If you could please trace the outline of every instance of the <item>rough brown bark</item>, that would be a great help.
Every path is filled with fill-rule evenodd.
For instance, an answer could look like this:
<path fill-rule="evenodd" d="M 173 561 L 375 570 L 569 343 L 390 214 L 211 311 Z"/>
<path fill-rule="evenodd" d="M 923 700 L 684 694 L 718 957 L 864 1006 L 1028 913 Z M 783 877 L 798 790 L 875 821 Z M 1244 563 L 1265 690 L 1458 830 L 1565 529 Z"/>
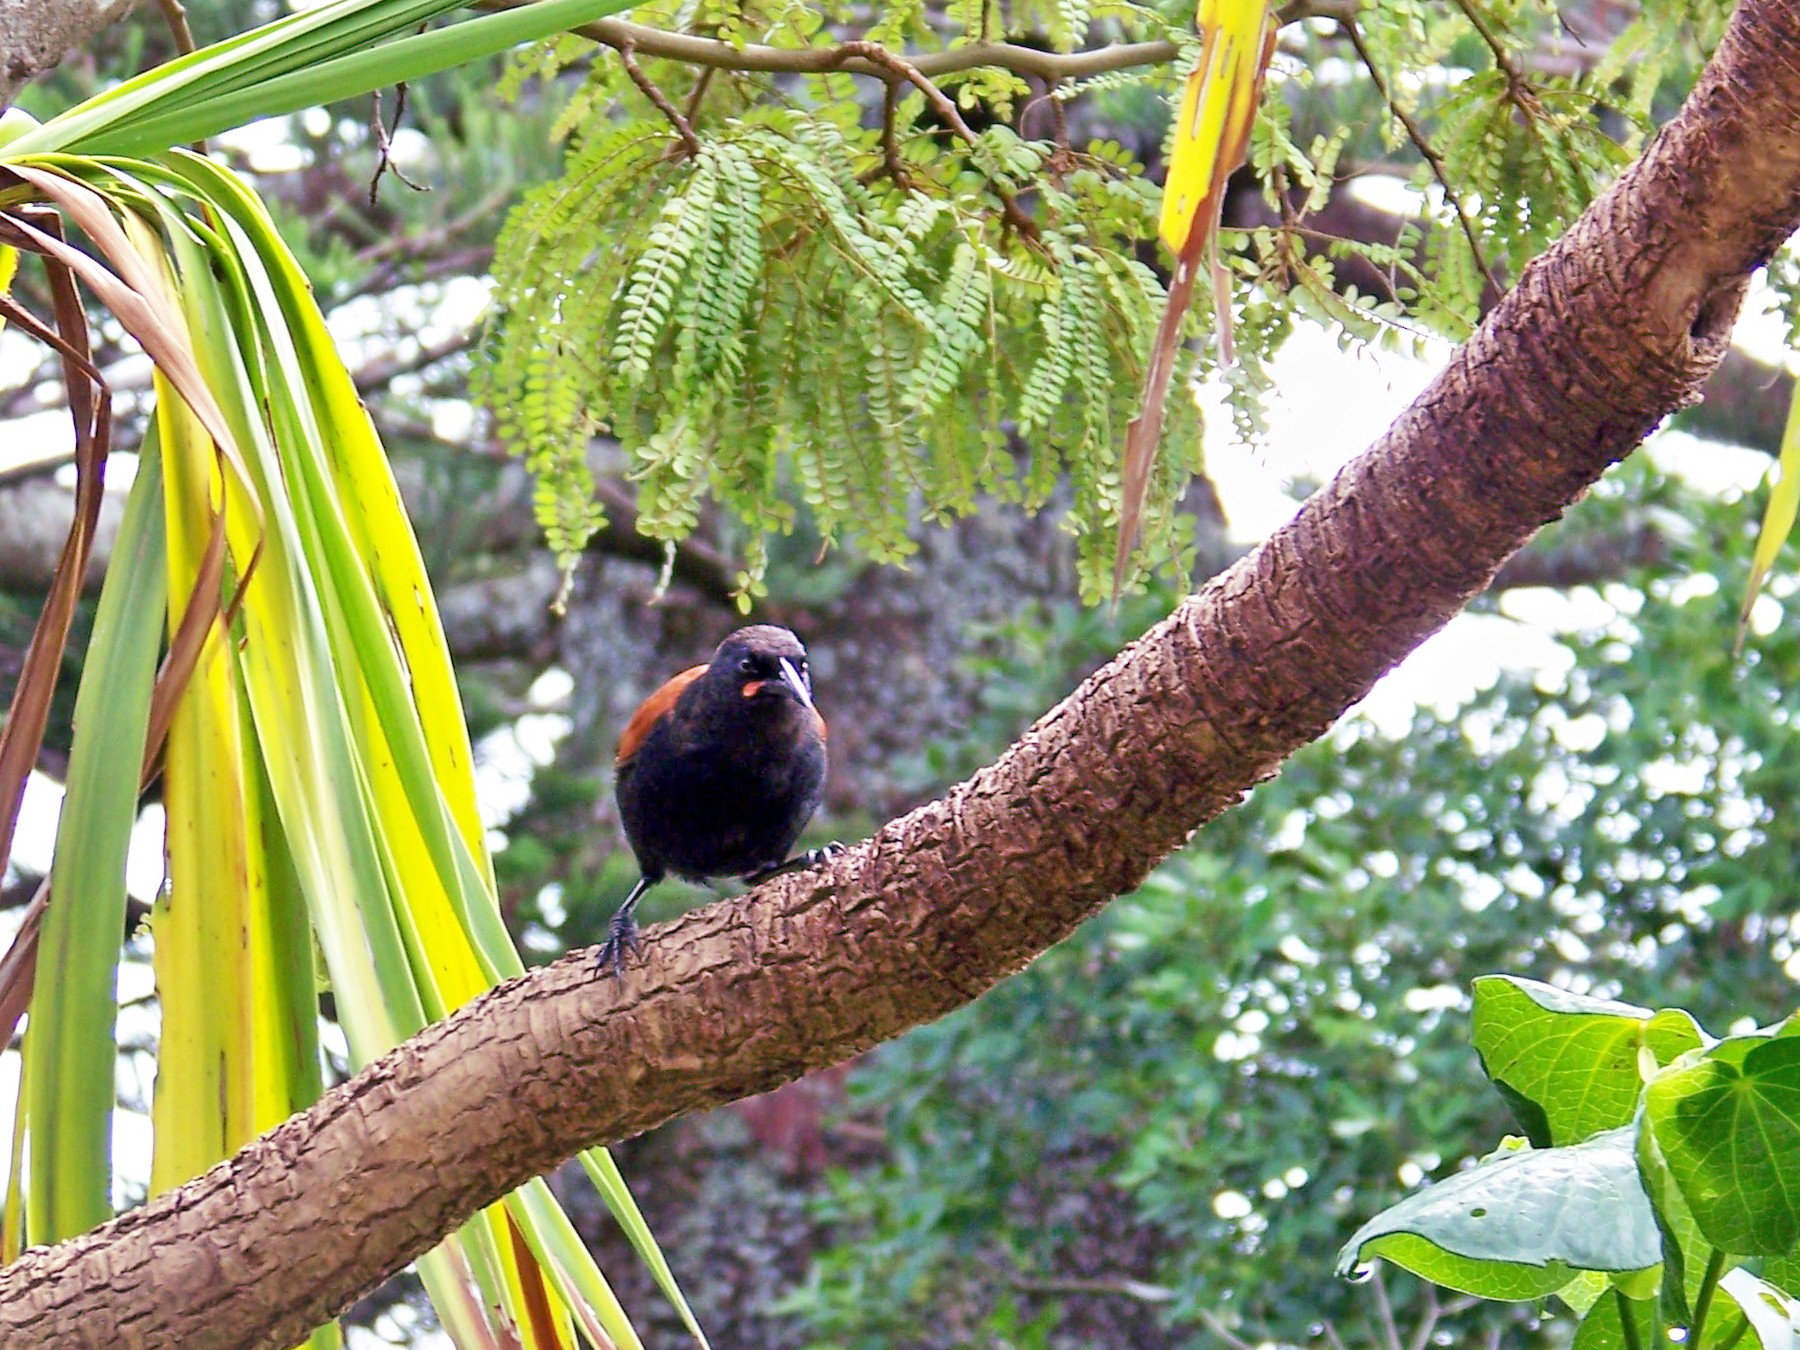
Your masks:
<path fill-rule="evenodd" d="M 762 1091 L 959 1007 L 1054 943 L 1313 737 L 1488 581 L 1506 557 L 1699 388 L 1720 354 L 1747 275 L 1800 220 L 1800 9 L 1781 0 L 1743 0 L 1714 61 L 1677 119 L 1561 243 L 1535 264 L 1417 403 L 1265 545 L 1208 585 L 1050 712 L 992 767 L 826 866 L 763 886 L 755 903 L 717 903 L 647 935 L 645 957 L 619 981 L 594 979 L 586 953 L 502 987 L 422 1034 L 203 1177 L 79 1239 L 28 1255 L 0 1274 L 0 1343 L 12 1350 L 210 1350 L 285 1345 L 446 1233 L 466 1215 L 586 1144 L 635 1134 L 674 1114 Z"/>
<path fill-rule="evenodd" d="M 67 54 L 131 11 L 139 0 L 0 0 L 0 110 L 8 106 L 25 83 L 60 64 Z"/>

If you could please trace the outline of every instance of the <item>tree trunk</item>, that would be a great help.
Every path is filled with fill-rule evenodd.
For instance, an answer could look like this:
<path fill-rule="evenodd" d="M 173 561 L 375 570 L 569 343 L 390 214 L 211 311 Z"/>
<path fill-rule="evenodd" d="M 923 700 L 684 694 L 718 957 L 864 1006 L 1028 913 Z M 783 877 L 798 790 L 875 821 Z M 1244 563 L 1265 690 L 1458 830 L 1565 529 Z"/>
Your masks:
<path fill-rule="evenodd" d="M 1204 588 L 1051 711 L 994 765 L 822 868 L 778 879 L 745 901 L 718 902 L 647 934 L 645 955 L 619 981 L 596 978 L 587 953 L 505 985 L 420 1035 L 207 1174 L 84 1237 L 28 1255 L 0 1274 L 0 1343 L 12 1350 L 214 1350 L 287 1345 L 486 1204 L 585 1145 L 632 1135 L 674 1115 L 762 1091 L 962 1006 L 1056 942 L 1315 736 L 1488 581 L 1507 557 L 1700 387 L 1721 354 L 1747 277 L 1800 221 L 1800 10 L 1782 0 L 1743 0 L 1714 60 L 1675 122 L 1518 285 L 1413 407 L 1268 542 Z"/>
<path fill-rule="evenodd" d="M 67 54 L 134 9 L 138 0 L 19 0 L 0 0 L 0 109 L 8 107 L 24 84 L 59 65 Z"/>

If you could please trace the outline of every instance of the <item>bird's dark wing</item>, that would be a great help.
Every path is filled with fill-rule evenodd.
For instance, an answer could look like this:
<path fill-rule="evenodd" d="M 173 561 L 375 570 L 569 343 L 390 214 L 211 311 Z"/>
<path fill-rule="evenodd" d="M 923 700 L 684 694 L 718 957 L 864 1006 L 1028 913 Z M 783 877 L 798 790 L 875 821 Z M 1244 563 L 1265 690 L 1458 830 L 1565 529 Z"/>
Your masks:
<path fill-rule="evenodd" d="M 656 723 L 671 712 L 683 691 L 705 674 L 709 666 L 699 665 L 682 672 L 668 681 L 645 700 L 629 719 L 619 741 L 614 765 L 621 768 L 635 755 Z"/>

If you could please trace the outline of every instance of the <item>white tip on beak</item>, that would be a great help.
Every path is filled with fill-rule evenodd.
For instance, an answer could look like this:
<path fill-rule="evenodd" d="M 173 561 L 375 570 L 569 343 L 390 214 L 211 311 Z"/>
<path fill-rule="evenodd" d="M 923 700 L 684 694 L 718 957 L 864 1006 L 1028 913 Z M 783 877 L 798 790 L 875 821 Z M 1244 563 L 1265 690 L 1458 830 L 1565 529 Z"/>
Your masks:
<path fill-rule="evenodd" d="M 779 661 L 783 681 L 796 695 L 805 707 L 813 708 L 813 700 L 805 680 L 788 658 L 782 657 Z"/>

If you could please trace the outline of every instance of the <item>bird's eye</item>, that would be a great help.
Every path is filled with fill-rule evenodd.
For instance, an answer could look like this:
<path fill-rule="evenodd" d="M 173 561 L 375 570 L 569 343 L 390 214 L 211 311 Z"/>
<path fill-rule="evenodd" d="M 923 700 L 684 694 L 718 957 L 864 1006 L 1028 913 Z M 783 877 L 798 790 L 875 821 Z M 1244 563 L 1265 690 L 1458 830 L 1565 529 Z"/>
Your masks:
<path fill-rule="evenodd" d="M 742 674 L 753 674 L 756 669 L 756 664 L 752 657 L 746 656 L 738 662 L 738 668 Z"/>

